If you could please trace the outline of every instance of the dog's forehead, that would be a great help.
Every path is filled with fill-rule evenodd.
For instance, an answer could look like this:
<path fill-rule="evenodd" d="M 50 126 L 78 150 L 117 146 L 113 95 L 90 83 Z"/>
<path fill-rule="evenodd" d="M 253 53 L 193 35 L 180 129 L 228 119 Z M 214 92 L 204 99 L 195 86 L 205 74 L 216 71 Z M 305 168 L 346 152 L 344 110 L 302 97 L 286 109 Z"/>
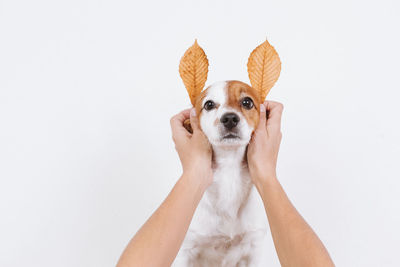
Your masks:
<path fill-rule="evenodd" d="M 203 100 L 203 105 L 206 101 L 211 100 L 217 103 L 218 104 L 222 105 L 226 102 L 227 98 L 227 82 L 225 81 L 220 81 L 222 82 L 217 82 L 213 84 L 208 87 L 205 93 L 205 96 Z"/>

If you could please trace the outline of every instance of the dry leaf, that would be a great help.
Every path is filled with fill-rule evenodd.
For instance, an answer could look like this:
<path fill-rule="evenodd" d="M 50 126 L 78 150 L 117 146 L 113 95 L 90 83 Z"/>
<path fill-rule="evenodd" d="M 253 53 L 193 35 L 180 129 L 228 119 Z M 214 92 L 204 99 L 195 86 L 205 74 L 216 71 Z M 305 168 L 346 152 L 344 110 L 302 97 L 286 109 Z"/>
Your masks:
<path fill-rule="evenodd" d="M 281 68 L 281 64 L 279 56 L 273 47 L 266 40 L 252 51 L 249 57 L 247 65 L 249 78 L 251 83 L 252 87 L 259 91 L 260 96 L 262 101 L 264 101 L 267 95 L 279 77 Z"/>
<path fill-rule="evenodd" d="M 191 47 L 187 49 L 180 61 L 179 68 L 179 72 L 185 86 L 188 92 L 191 102 L 194 107 L 196 98 L 201 92 L 204 87 L 205 83 L 207 79 L 208 69 L 208 60 L 206 55 L 202 48 L 198 44 L 196 39 L 195 42 Z"/>
<path fill-rule="evenodd" d="M 184 128 L 190 133 L 193 133 L 193 131 L 190 121 L 190 119 L 186 119 L 183 124 Z"/>

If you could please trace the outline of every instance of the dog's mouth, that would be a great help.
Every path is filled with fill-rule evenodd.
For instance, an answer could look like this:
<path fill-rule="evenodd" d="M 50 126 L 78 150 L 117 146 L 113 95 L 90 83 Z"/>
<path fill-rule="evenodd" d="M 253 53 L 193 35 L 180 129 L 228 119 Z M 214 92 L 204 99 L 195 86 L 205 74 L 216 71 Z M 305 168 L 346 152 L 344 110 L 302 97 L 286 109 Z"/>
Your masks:
<path fill-rule="evenodd" d="M 225 134 L 222 138 L 223 140 L 227 140 L 240 139 L 240 136 L 234 133 L 229 133 Z"/>
<path fill-rule="evenodd" d="M 247 145 L 248 143 L 245 138 L 239 131 L 235 131 L 229 130 L 231 131 L 224 131 L 220 133 L 219 139 L 215 140 L 213 143 L 213 145 L 220 146 L 230 146 L 234 147 L 243 145 Z"/>

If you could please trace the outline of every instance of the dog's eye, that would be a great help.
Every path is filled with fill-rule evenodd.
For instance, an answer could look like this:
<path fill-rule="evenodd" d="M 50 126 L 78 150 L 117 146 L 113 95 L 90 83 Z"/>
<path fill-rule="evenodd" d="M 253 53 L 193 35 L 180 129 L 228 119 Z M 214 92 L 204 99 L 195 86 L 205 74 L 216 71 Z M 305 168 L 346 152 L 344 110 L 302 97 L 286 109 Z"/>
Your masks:
<path fill-rule="evenodd" d="M 208 111 L 214 109 L 215 107 L 215 103 L 211 100 L 207 100 L 209 101 L 206 101 L 204 105 L 204 109 Z"/>
<path fill-rule="evenodd" d="M 253 108 L 254 104 L 252 99 L 250 97 L 246 97 L 242 99 L 241 104 L 244 108 L 249 110 Z"/>

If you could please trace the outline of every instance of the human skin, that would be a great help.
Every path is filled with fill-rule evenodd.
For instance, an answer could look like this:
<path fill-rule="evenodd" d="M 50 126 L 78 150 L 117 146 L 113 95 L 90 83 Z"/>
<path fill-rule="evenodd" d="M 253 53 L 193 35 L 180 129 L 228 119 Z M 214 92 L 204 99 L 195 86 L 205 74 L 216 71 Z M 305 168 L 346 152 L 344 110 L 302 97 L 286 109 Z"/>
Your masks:
<path fill-rule="evenodd" d="M 211 164 L 212 150 L 208 140 L 199 127 L 199 121 L 193 109 L 182 111 L 171 119 L 172 136 L 183 168 L 183 173 L 166 199 L 134 236 L 120 257 L 117 267 L 146 266 L 170 266 L 177 255 L 198 204 L 207 188 L 213 181 Z M 326 249 L 318 237 L 293 206 L 289 200 L 276 177 L 276 166 L 280 144 L 282 136 L 280 128 L 283 106 L 279 103 L 267 100 L 260 108 L 260 122 L 252 137 L 248 148 L 247 157 L 251 178 L 262 198 L 269 222 L 274 243 L 281 265 L 285 267 L 321 266 L 325 267 L 334 266 Z M 193 130 L 192 135 L 183 127 L 183 122 L 189 117 Z M 266 109 L 269 109 L 269 117 L 266 121 Z"/>
<path fill-rule="evenodd" d="M 194 108 L 191 110 L 185 110 L 174 116 L 171 120 L 172 137 L 182 165 L 183 173 L 165 200 L 134 236 L 127 246 L 120 258 L 117 267 L 144 266 L 170 266 L 175 258 L 177 254 L 185 236 L 196 208 L 205 190 L 212 182 L 212 176 L 211 161 L 212 149 L 206 137 L 200 129 L 198 118 L 195 114 Z M 189 118 L 193 129 L 193 134 L 190 134 L 183 126 L 183 122 Z"/>
<path fill-rule="evenodd" d="M 282 138 L 281 129 L 281 118 L 283 109 L 283 105 L 277 102 L 267 101 L 260 108 L 260 122 L 252 137 L 247 153 L 249 169 L 251 178 L 257 189 L 263 201 L 265 209 L 268 219 L 274 244 L 282 267 L 311 267 L 324 266 L 324 267 L 335 266 L 322 242 L 302 217 L 291 203 L 279 182 L 276 175 L 276 166 L 280 144 Z M 268 121 L 266 118 L 266 108 L 269 112 L 269 116 Z"/>

